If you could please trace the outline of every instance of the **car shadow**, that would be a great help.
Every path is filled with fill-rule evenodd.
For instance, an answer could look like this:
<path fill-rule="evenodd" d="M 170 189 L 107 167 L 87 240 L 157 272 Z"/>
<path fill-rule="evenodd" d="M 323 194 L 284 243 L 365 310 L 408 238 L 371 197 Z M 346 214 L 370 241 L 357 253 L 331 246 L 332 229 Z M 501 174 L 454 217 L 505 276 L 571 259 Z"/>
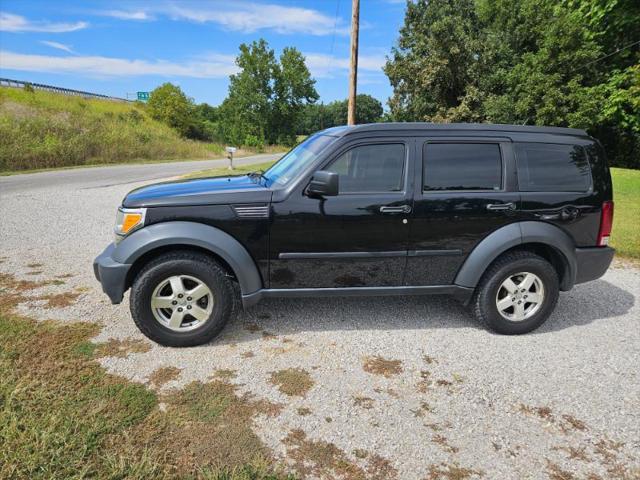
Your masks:
<path fill-rule="evenodd" d="M 266 336 L 281 336 L 312 331 L 384 330 L 461 328 L 484 329 L 482 325 L 477 324 L 467 309 L 452 298 L 443 296 L 409 296 L 403 297 L 317 298 L 283 299 L 268 299 L 245 311 L 240 310 L 237 316 L 212 343 L 216 344 L 237 343 L 256 340 L 256 333 L 262 332 Z M 543 326 L 533 333 L 544 334 L 577 326 L 587 325 L 594 321 L 624 315 L 635 304 L 635 297 L 629 292 L 603 280 L 588 283 L 576 286 L 572 291 L 561 294 L 555 311 Z"/>

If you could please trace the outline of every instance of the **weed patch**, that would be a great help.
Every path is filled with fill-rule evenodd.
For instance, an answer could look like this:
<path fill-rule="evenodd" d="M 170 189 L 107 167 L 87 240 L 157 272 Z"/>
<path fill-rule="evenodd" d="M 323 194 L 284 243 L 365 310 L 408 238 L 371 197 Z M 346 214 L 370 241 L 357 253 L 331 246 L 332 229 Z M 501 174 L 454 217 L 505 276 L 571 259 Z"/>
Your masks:
<path fill-rule="evenodd" d="M 281 393 L 290 396 L 304 396 L 311 388 L 315 384 L 308 372 L 299 368 L 290 368 L 271 373 L 270 377 L 270 381 L 273 385 L 277 386 Z"/>
<path fill-rule="evenodd" d="M 403 372 L 402 363 L 400 360 L 390 360 L 379 356 L 368 357 L 363 364 L 363 369 L 368 373 L 376 375 L 381 375 L 388 378 L 394 375 L 397 375 Z"/>
<path fill-rule="evenodd" d="M 168 367 L 161 367 L 155 370 L 149 377 L 149 383 L 156 388 L 160 388 L 165 385 L 165 384 L 178 378 L 180 374 L 181 370 L 176 367 L 166 366 Z"/>
<path fill-rule="evenodd" d="M 149 343 L 142 340 L 129 338 L 123 339 L 110 338 L 107 342 L 96 345 L 95 354 L 98 357 L 110 357 L 125 358 L 132 353 L 145 353 L 151 350 L 151 346 Z"/>

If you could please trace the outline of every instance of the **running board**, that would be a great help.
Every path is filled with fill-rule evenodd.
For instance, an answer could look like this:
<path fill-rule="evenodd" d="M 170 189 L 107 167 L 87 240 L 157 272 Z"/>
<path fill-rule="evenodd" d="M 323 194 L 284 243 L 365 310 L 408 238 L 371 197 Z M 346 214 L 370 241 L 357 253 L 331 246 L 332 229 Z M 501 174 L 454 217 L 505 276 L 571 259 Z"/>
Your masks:
<path fill-rule="evenodd" d="M 444 294 L 452 296 L 466 305 L 470 300 L 474 290 L 473 288 L 459 286 L 457 285 L 438 285 L 434 286 L 410 286 L 388 287 L 355 287 L 333 288 L 312 288 L 290 289 L 262 289 L 250 294 L 242 295 L 243 308 L 248 308 L 254 305 L 264 298 L 292 298 L 313 297 L 317 298 L 328 297 L 386 296 L 434 295 Z"/>

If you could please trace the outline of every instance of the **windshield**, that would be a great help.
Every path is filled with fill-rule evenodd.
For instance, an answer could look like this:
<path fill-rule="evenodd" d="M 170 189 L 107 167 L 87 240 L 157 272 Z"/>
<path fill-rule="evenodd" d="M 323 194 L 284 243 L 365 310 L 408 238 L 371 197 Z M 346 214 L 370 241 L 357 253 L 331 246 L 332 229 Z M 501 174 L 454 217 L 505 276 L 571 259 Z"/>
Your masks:
<path fill-rule="evenodd" d="M 327 146 L 334 141 L 336 137 L 325 135 L 312 135 L 303 142 L 290 151 L 263 174 L 268 180 L 269 185 L 273 185 L 284 186 L 297 176 L 307 166 L 318 158 L 318 154 Z"/>

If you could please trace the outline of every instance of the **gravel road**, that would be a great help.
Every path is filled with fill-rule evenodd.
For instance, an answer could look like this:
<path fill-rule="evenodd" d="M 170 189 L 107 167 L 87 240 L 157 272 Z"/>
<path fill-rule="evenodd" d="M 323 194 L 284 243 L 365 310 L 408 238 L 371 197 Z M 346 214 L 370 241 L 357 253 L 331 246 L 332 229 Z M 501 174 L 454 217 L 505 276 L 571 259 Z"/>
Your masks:
<path fill-rule="evenodd" d="M 518 479 L 525 478 L 584 479 L 640 479 L 640 270 L 620 263 L 599 280 L 561 294 L 557 310 L 544 327 L 532 334 L 518 337 L 498 336 L 478 327 L 462 307 L 447 298 L 299 299 L 265 301 L 230 323 L 219 338 L 207 346 L 189 349 L 170 349 L 151 344 L 135 329 L 128 311 L 128 297 L 122 305 L 111 306 L 93 277 L 91 261 L 111 239 L 115 210 L 125 193 L 148 180 L 208 167 L 207 162 L 84 169 L 0 178 L 0 270 L 32 281 L 70 275 L 63 285 L 43 287 L 52 294 L 73 291 L 81 294 L 71 307 L 51 310 L 36 300 L 19 308 L 38 318 L 99 322 L 105 327 L 95 341 L 136 339 L 150 344 L 147 351 L 101 360 L 107 370 L 144 383 L 158 367 L 177 366 L 181 374 L 162 388 L 178 388 L 194 380 L 206 381 L 219 370 L 233 370 L 239 390 L 283 405 L 277 417 L 257 417 L 256 431 L 277 457 L 293 465 L 297 457 L 291 446 L 304 441 L 312 453 L 332 442 L 338 459 L 357 464 L 375 478 L 465 478 Z M 271 372 L 292 368 L 310 380 L 308 389 L 290 397 L 271 382 Z M 332 470 L 324 470 L 325 478 L 336 478 Z"/>

